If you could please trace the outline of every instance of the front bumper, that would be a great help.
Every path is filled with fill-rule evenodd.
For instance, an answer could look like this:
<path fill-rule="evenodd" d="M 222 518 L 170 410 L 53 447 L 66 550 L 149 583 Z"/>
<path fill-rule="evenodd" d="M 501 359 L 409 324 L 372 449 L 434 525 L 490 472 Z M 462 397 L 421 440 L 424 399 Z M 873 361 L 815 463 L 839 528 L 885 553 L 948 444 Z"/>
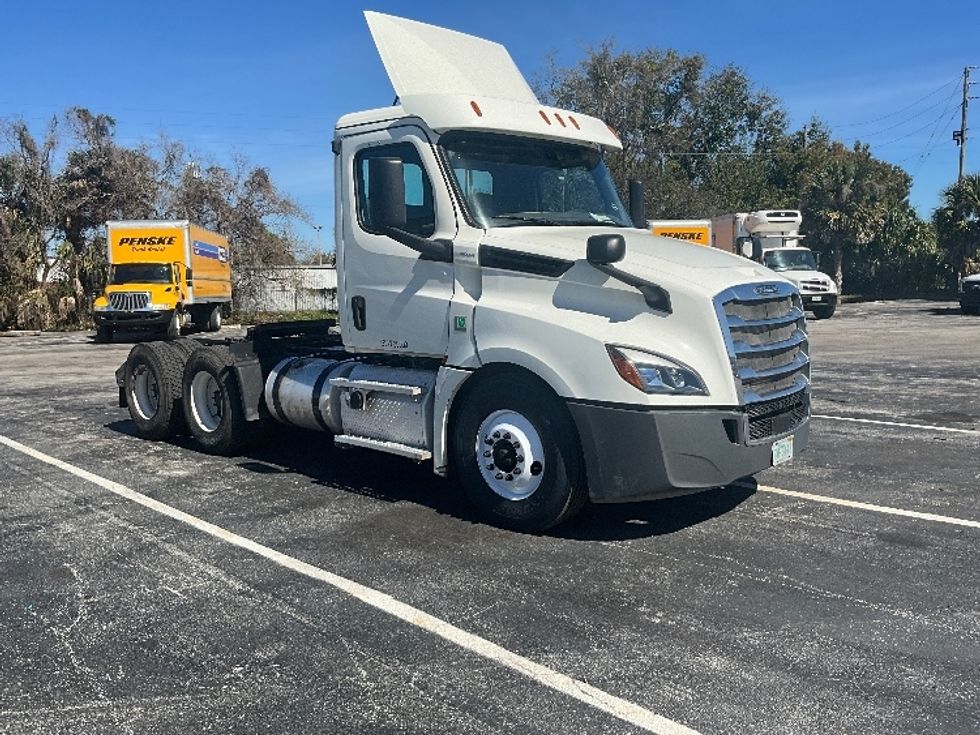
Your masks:
<path fill-rule="evenodd" d="M 627 502 L 676 496 L 725 485 L 737 479 L 755 474 L 772 465 L 772 445 L 777 440 L 793 434 L 794 457 L 803 451 L 808 443 L 809 426 L 807 394 L 807 417 L 789 430 L 756 443 L 748 441 L 749 423 L 746 413 L 732 409 L 647 410 L 569 402 L 568 406 L 579 433 L 584 456 L 591 500 L 599 503 Z"/>
<path fill-rule="evenodd" d="M 166 310 L 122 311 L 109 310 L 93 311 L 93 318 L 97 326 L 110 326 L 116 328 L 130 328 L 163 327 L 167 326 L 172 318 L 174 310 Z"/>
<path fill-rule="evenodd" d="M 805 293 L 801 292 L 802 301 L 805 309 L 810 310 L 815 306 L 819 307 L 836 305 L 838 299 L 838 295 L 834 293 Z"/>

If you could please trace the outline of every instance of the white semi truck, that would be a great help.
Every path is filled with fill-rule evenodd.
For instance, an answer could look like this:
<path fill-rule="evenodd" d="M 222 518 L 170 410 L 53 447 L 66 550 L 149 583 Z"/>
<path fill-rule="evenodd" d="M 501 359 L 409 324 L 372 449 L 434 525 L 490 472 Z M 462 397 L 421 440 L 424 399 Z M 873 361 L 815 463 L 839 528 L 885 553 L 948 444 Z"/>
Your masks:
<path fill-rule="evenodd" d="M 800 245 L 802 216 L 798 210 L 779 209 L 725 214 L 711 219 L 712 246 L 750 258 L 777 272 L 797 285 L 800 291 L 805 309 L 810 310 L 817 319 L 833 317 L 838 301 L 838 291 L 834 280 L 818 270 L 818 264 L 811 250 Z"/>
<path fill-rule="evenodd" d="M 335 445 L 384 452 L 431 464 L 436 475 L 453 474 L 476 508 L 491 522 L 524 530 L 544 529 L 571 516 L 585 503 L 653 499 L 718 487 L 791 459 L 807 446 L 810 406 L 808 341 L 800 294 L 791 283 L 740 257 L 651 235 L 639 206 L 626 213 L 602 157 L 622 147 L 614 132 L 597 118 L 540 104 L 502 45 L 389 15 L 365 14 L 398 98 L 393 106 L 345 115 L 338 121 L 333 140 L 340 323 L 286 323 L 254 327 L 245 339 L 209 343 L 188 339 L 135 346 L 117 374 L 120 396 L 141 436 L 155 439 L 186 430 L 205 452 L 233 453 L 256 434 L 255 422 L 267 418 L 331 434 Z"/>

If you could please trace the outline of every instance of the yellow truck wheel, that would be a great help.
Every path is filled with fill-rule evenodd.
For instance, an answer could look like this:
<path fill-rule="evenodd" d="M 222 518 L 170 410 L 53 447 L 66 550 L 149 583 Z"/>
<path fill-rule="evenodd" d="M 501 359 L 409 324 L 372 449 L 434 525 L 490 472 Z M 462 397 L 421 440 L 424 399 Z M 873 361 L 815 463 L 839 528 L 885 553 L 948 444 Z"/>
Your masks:
<path fill-rule="evenodd" d="M 216 332 L 220 330 L 222 322 L 222 307 L 219 303 L 211 308 L 208 320 L 207 329 L 211 332 Z"/>

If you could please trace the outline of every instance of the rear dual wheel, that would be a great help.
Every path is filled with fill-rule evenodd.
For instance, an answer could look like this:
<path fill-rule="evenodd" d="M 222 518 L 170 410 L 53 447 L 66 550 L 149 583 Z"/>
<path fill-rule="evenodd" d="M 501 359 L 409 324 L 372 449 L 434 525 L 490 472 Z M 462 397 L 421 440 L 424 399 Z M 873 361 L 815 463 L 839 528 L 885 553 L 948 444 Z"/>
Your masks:
<path fill-rule="evenodd" d="M 164 439 L 182 431 L 184 424 L 181 403 L 181 369 L 183 365 L 183 356 L 168 343 L 140 343 L 133 347 L 127 359 L 124 374 L 124 386 L 128 410 L 139 435 L 143 438 L 154 440 Z"/>
<path fill-rule="evenodd" d="M 187 360 L 182 376 L 183 394 L 182 405 L 188 429 L 201 448 L 208 453 L 228 455 L 235 454 L 244 444 L 246 429 L 245 413 L 237 378 L 232 366 L 234 361 L 229 349 L 224 347 L 203 347 L 194 351 Z"/>
<path fill-rule="evenodd" d="M 220 304 L 214 306 L 210 311 L 207 326 L 207 330 L 211 332 L 216 332 L 220 330 L 222 323 L 222 307 Z"/>

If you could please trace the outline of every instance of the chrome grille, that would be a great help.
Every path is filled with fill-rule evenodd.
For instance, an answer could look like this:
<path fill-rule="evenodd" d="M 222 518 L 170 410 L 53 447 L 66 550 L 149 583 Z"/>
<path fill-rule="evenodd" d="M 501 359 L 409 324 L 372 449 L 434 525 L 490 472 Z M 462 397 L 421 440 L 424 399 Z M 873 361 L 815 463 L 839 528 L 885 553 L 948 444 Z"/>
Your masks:
<path fill-rule="evenodd" d="M 749 284 L 729 289 L 715 297 L 716 310 L 725 338 L 742 403 L 748 407 L 805 392 L 809 385 L 809 350 L 805 319 L 799 294 L 790 283 Z"/>
<path fill-rule="evenodd" d="M 149 292 L 113 292 L 108 295 L 110 307 L 115 310 L 126 311 L 130 311 L 147 309 L 149 302 Z"/>
<path fill-rule="evenodd" d="M 830 286 L 822 280 L 811 279 L 809 280 L 800 280 L 800 286 L 801 290 L 821 292 L 826 292 L 830 291 Z"/>

